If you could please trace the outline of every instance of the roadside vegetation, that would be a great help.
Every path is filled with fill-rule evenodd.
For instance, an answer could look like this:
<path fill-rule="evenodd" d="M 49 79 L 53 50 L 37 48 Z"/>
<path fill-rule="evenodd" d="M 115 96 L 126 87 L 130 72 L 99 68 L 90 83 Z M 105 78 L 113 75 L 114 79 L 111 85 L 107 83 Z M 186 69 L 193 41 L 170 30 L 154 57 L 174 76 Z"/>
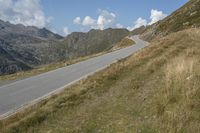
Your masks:
<path fill-rule="evenodd" d="M 99 72 L 87 78 L 68 88 L 63 92 L 39 103 L 7 119 L 0 121 L 0 132 L 5 133 L 30 133 L 34 132 L 41 133 L 53 133 L 57 132 L 72 133 L 92 133 L 96 132 L 101 133 L 108 133 L 112 132 L 117 133 L 130 133 L 134 132 L 147 133 L 155 133 L 159 132 L 166 133 L 175 133 L 200 132 L 200 72 L 200 29 L 190 29 L 184 31 L 178 32 L 159 39 L 153 42 L 149 46 L 126 59 L 119 61 L 108 68 Z"/>

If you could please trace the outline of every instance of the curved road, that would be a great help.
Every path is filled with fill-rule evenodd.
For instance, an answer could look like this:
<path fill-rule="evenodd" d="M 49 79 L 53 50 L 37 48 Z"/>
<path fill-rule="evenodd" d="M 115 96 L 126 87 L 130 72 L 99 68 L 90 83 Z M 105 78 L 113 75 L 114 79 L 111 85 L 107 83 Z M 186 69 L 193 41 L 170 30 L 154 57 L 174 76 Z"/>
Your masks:
<path fill-rule="evenodd" d="M 0 118 L 4 118 L 18 111 L 27 105 L 30 105 L 35 103 L 45 98 L 62 90 L 66 87 L 85 77 L 105 68 L 111 64 L 115 62 L 120 59 L 127 57 L 132 54 L 148 45 L 148 43 L 143 41 L 138 38 L 138 36 L 133 36 L 132 38 L 136 43 L 135 45 L 113 52 L 96 57 L 90 59 L 85 61 L 81 62 L 65 67 L 59 69 L 35 76 L 19 81 L 0 87 Z"/>

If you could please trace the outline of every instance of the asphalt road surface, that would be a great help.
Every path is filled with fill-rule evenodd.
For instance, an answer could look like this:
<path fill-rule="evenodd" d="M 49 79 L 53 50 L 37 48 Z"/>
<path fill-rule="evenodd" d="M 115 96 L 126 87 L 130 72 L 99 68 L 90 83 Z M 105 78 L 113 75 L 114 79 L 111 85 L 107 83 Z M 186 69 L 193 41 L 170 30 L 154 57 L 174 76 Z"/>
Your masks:
<path fill-rule="evenodd" d="M 113 52 L 96 57 L 65 67 L 52 71 L 42 74 L 35 76 L 22 80 L 0 87 L 0 118 L 3 118 L 8 116 L 20 110 L 24 107 L 30 105 L 39 101 L 50 95 L 62 90 L 66 87 L 75 82 L 85 77 L 105 68 L 118 60 L 129 56 L 142 48 L 143 48 L 148 45 L 148 43 L 143 41 L 138 38 L 138 36 L 135 36 L 131 38 L 136 42 L 136 44 L 126 48 Z"/>

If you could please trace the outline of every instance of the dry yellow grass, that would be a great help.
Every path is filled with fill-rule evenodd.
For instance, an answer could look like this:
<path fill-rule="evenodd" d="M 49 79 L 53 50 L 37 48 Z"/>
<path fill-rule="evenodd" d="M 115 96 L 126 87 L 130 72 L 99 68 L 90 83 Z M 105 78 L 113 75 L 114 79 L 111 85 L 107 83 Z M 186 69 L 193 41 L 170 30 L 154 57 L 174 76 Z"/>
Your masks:
<path fill-rule="evenodd" d="M 157 100 L 158 122 L 158 128 L 163 131 L 165 130 L 166 133 L 185 132 L 200 132 L 199 114 L 196 109 L 198 109 L 199 103 L 198 94 L 199 96 L 200 82 L 199 77 L 200 73 L 200 69 L 198 66 L 200 65 L 199 60 L 197 57 L 188 57 L 185 55 L 176 58 L 168 63 L 165 68 L 165 83 L 160 92 L 158 92 L 157 96 Z"/>

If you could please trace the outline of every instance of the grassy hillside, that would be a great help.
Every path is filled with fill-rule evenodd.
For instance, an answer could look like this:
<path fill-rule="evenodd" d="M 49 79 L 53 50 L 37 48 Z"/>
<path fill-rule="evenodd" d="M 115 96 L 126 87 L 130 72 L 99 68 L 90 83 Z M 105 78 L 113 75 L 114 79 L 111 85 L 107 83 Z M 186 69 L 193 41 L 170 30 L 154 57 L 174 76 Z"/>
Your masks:
<path fill-rule="evenodd" d="M 170 33 L 179 31 L 185 29 L 191 28 L 200 27 L 200 0 L 189 0 L 189 2 L 187 3 L 182 7 L 174 12 L 169 16 L 163 20 L 156 23 L 151 26 L 148 26 L 145 31 L 142 31 L 143 34 L 142 37 L 147 40 L 151 40 L 157 38 L 170 34 Z"/>
<path fill-rule="evenodd" d="M 155 133 L 159 132 L 166 133 L 200 132 L 200 112 L 199 108 L 200 104 L 200 67 L 200 29 L 190 29 L 169 35 L 154 42 L 148 47 L 144 49 L 124 60 L 122 60 L 106 69 L 70 87 L 61 94 L 53 97 L 49 100 L 46 100 L 9 119 L 0 122 L 0 132 L 26 133 L 35 132 L 39 133 L 50 132 L 79 133 L 77 132 L 90 133 L 98 132 L 107 133 L 127 132 Z"/>

